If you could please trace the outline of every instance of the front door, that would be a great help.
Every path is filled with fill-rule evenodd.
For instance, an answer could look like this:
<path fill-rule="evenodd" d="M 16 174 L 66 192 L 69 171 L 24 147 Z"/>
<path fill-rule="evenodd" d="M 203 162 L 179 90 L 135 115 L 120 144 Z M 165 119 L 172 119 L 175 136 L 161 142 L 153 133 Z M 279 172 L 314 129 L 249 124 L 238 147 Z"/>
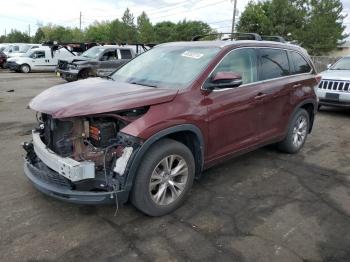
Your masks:
<path fill-rule="evenodd" d="M 260 98 L 261 94 L 260 85 L 255 83 L 257 80 L 257 55 L 255 49 L 251 48 L 244 48 L 230 51 L 219 64 L 214 71 L 212 75 L 218 72 L 233 72 L 241 74 L 243 82 L 241 86 L 235 88 L 215 89 L 208 95 L 208 114 L 207 118 L 209 134 L 207 159 L 209 162 L 227 156 L 233 153 L 249 147 L 257 142 L 257 130 L 259 130 L 261 117 L 262 104 Z"/>
<path fill-rule="evenodd" d="M 102 54 L 97 70 L 97 76 L 106 76 L 110 74 L 114 71 L 116 67 L 115 65 L 118 61 L 118 56 L 117 49 L 113 49 L 115 50 L 107 50 Z"/>

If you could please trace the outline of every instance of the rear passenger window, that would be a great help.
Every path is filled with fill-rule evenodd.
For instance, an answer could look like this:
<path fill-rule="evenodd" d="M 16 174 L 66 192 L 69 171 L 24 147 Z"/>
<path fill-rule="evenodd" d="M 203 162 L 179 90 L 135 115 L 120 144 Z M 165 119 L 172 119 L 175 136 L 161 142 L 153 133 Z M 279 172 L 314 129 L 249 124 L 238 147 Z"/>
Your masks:
<path fill-rule="evenodd" d="M 218 72 L 232 72 L 239 73 L 242 77 L 243 84 L 253 83 L 257 81 L 257 59 L 255 49 L 245 48 L 243 49 L 234 50 L 227 55 L 225 57 L 219 64 L 216 68 L 213 73 L 214 74 Z"/>
<path fill-rule="evenodd" d="M 285 76 L 287 76 L 290 74 L 289 63 L 287 55 L 287 53 L 285 50 L 277 49 L 272 49 L 264 48 L 259 50 L 260 56 L 260 70 L 259 81 L 264 80 L 277 78 Z"/>
<path fill-rule="evenodd" d="M 293 51 L 289 51 L 289 53 L 291 61 L 291 68 L 292 74 L 295 74 L 308 73 L 311 71 L 311 67 L 303 57 L 298 53 Z"/>
<path fill-rule="evenodd" d="M 129 50 L 124 49 L 120 49 L 121 57 L 123 59 L 130 59 L 132 58 L 131 51 Z"/>

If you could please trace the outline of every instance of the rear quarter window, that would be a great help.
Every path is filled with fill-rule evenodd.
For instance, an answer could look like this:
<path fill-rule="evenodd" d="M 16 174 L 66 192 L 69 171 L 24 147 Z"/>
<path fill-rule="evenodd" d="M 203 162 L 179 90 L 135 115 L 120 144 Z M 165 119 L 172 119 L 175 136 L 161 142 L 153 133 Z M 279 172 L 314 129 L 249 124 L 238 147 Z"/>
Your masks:
<path fill-rule="evenodd" d="M 294 51 L 288 51 L 291 63 L 291 72 L 292 74 L 296 74 L 309 73 L 312 69 L 308 62 L 298 53 Z"/>
<path fill-rule="evenodd" d="M 132 57 L 131 51 L 126 49 L 120 49 L 121 58 L 124 59 L 131 59 Z"/>
<path fill-rule="evenodd" d="M 259 81 L 277 78 L 285 76 L 288 76 L 290 73 L 289 62 L 287 54 L 288 53 L 284 50 L 280 49 L 261 48 L 259 51 L 260 68 L 259 73 Z"/>

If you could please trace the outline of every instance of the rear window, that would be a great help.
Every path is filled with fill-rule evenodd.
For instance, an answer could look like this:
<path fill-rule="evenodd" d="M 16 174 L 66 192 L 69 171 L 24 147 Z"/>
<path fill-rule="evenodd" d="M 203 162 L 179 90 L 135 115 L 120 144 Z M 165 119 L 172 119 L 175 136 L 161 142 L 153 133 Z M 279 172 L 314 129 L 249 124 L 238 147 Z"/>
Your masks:
<path fill-rule="evenodd" d="M 259 49 L 260 59 L 260 68 L 259 81 L 264 80 L 277 78 L 285 76 L 287 76 L 290 74 L 289 63 L 287 53 L 285 50 L 279 49 L 275 49 L 261 48 L 263 49 Z"/>
<path fill-rule="evenodd" d="M 289 54 L 291 62 L 291 73 L 294 74 L 308 73 L 311 71 L 311 67 L 305 59 L 298 53 L 293 51 L 289 51 Z"/>
<path fill-rule="evenodd" d="M 126 49 L 120 49 L 121 57 L 123 59 L 130 59 L 132 58 L 131 51 Z"/>

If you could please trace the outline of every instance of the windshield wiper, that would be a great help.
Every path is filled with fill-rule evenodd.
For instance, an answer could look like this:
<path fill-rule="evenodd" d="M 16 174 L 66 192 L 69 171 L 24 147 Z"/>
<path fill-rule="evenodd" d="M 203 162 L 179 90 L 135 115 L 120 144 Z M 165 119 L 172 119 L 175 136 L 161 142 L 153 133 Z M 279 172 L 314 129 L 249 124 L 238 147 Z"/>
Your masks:
<path fill-rule="evenodd" d="M 134 84 L 144 86 L 157 88 L 157 86 L 156 85 L 152 85 L 138 82 L 133 81 L 135 82 L 131 82 L 131 84 Z"/>

